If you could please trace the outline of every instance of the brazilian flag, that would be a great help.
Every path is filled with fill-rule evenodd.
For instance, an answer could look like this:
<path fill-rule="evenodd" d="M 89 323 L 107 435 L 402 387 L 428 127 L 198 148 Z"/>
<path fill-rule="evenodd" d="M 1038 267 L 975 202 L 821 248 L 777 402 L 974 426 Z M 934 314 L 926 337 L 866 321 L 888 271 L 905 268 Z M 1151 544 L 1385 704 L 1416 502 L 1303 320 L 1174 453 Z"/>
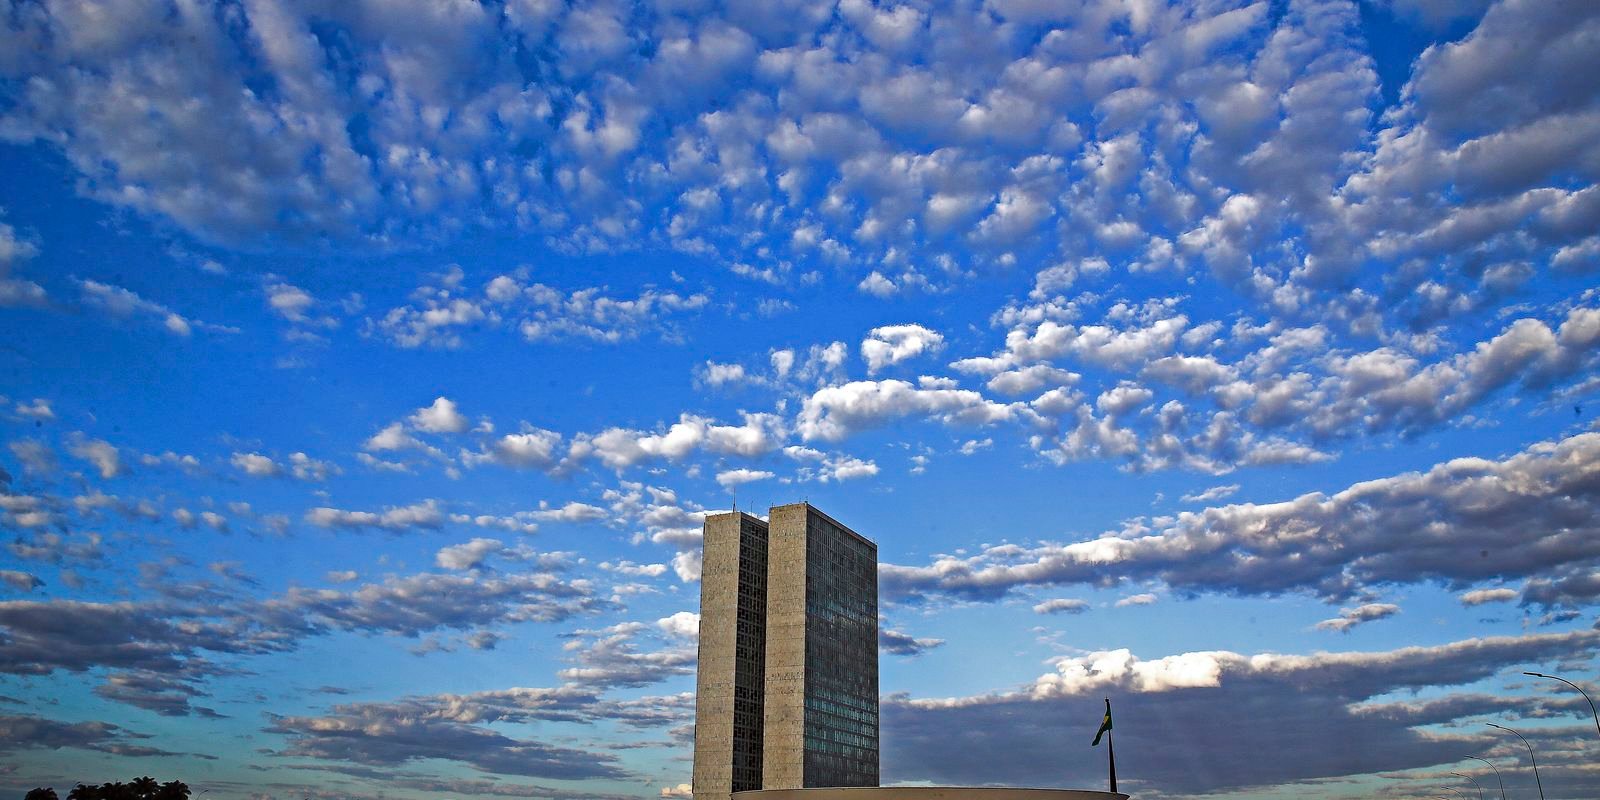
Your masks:
<path fill-rule="evenodd" d="M 1104 719 L 1097 732 L 1091 746 L 1098 746 L 1104 734 L 1112 730 L 1113 724 L 1109 700 L 1110 699 L 1106 699 L 1106 709 Z"/>

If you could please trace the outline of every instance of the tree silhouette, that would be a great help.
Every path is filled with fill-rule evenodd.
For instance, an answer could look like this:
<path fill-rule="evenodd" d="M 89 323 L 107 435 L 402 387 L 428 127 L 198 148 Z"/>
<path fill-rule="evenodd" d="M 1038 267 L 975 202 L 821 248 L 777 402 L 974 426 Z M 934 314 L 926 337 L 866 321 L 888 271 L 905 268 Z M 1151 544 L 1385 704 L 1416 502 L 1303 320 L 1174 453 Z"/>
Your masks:
<path fill-rule="evenodd" d="M 189 787 L 181 781 L 174 780 L 160 785 L 152 796 L 152 800 L 187 800 L 191 793 Z"/>
<path fill-rule="evenodd" d="M 188 800 L 192 792 L 185 783 L 177 780 L 161 783 L 148 776 L 142 776 L 127 783 L 119 782 L 110 782 L 99 785 L 77 784 L 69 794 L 66 800 Z M 25 800 L 59 800 L 57 795 L 52 788 L 36 788 L 26 795 Z"/>

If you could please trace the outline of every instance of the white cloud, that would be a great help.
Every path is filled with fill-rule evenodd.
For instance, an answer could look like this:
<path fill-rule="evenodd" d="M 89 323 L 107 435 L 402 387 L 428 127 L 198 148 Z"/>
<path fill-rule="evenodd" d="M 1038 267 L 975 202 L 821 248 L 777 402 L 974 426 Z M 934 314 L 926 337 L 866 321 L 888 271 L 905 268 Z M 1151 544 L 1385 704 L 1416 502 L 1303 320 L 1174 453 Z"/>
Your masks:
<path fill-rule="evenodd" d="M 657 621 L 657 626 L 669 635 L 679 638 L 692 640 L 697 638 L 699 630 L 700 614 L 687 611 L 679 611 Z"/>
<path fill-rule="evenodd" d="M 343 471 L 336 465 L 330 462 L 313 458 L 303 452 L 295 452 L 290 454 L 288 459 L 292 475 L 298 480 L 319 482 L 326 480 L 330 475 L 339 474 Z"/>
<path fill-rule="evenodd" d="M 449 515 L 449 519 L 452 523 L 503 530 L 515 533 L 532 533 L 538 530 L 538 525 L 525 520 L 531 518 L 528 512 L 519 512 L 511 516 L 499 516 L 487 514 L 472 515 L 461 513 L 453 513 Z"/>
<path fill-rule="evenodd" d="M 1399 613 L 1399 607 L 1393 604 L 1379 603 L 1370 603 L 1356 607 L 1342 610 L 1338 617 L 1322 621 L 1316 624 L 1316 629 L 1340 632 L 1347 632 L 1354 627 L 1373 621 L 1384 619 Z"/>
<path fill-rule="evenodd" d="M 195 328 L 217 333 L 239 333 L 238 329 L 206 323 L 185 317 L 160 304 L 150 301 L 127 289 L 89 279 L 77 279 L 83 304 L 110 317 L 118 319 L 145 319 L 156 323 L 168 333 L 181 337 L 189 337 Z"/>
<path fill-rule="evenodd" d="M 1152 604 L 1158 601 L 1158 597 L 1154 594 L 1148 593 L 1142 593 L 1124 597 L 1115 602 L 1115 607 L 1122 607 L 1148 605 Z"/>
<path fill-rule="evenodd" d="M 916 324 L 902 324 L 873 328 L 859 346 L 861 355 L 867 363 L 869 373 L 875 373 L 886 367 L 923 355 L 936 353 L 943 347 L 944 337 L 937 332 Z"/>
<path fill-rule="evenodd" d="M 972 390 L 944 388 L 919 388 L 903 380 L 859 381 L 819 389 L 805 400 L 798 421 L 798 430 L 806 440 L 818 439 L 838 441 L 859 431 L 883 425 L 899 418 L 915 415 L 931 416 L 949 423 L 980 425 L 1012 419 L 1016 412 L 1014 407 L 991 402 Z"/>
<path fill-rule="evenodd" d="M 1080 599 L 1062 598 L 1055 598 L 1044 601 L 1033 606 L 1033 611 L 1038 614 L 1057 614 L 1062 613 L 1075 614 L 1082 613 L 1088 610 L 1089 602 Z"/>
<path fill-rule="evenodd" d="M 1040 270 L 1035 277 L 1034 287 L 1029 295 L 1030 299 L 1042 300 L 1070 289 L 1080 276 L 1089 276 L 1102 275 L 1110 270 L 1110 265 L 1105 259 L 1097 256 L 1085 259 L 1078 263 L 1065 262 Z"/>
<path fill-rule="evenodd" d="M 527 513 L 530 517 L 543 521 L 574 523 L 594 522 L 607 519 L 610 515 L 604 508 L 576 501 L 570 501 L 560 506 L 554 507 L 542 502 L 539 510 Z"/>
<path fill-rule="evenodd" d="M 1241 488 L 1239 484 L 1229 484 L 1211 487 L 1199 492 L 1186 494 L 1181 497 L 1183 502 L 1194 502 L 1205 503 L 1226 498 L 1234 494 Z"/>
<path fill-rule="evenodd" d="M 500 322 L 499 315 L 489 313 L 472 301 L 460 298 L 446 299 L 435 297 L 427 300 L 424 309 L 407 306 L 392 309 L 380 319 L 368 321 L 367 330 L 399 347 L 410 349 L 424 346 L 443 349 L 455 349 L 463 346 L 462 329 L 480 323 L 492 326 Z"/>
<path fill-rule="evenodd" d="M 671 319 L 696 312 L 706 307 L 711 299 L 705 293 L 688 294 L 645 288 L 632 298 L 610 295 L 603 286 L 568 290 L 537 283 L 524 283 L 527 269 L 512 275 L 500 275 L 488 282 L 480 294 L 463 289 L 465 275 L 459 266 L 453 265 L 412 294 L 415 305 L 399 306 L 367 322 L 366 331 L 402 348 L 428 347 L 454 349 L 464 345 L 463 334 L 475 327 L 496 328 L 503 324 L 517 330 L 527 342 L 580 338 L 608 344 L 631 340 L 653 331 L 669 339 L 677 335 Z"/>
<path fill-rule="evenodd" d="M 701 372 L 701 379 L 707 386 L 718 387 L 730 384 L 744 384 L 747 379 L 745 368 L 739 364 L 723 364 L 707 361 Z"/>
<path fill-rule="evenodd" d="M 0 308 L 46 308 L 49 302 L 46 290 L 39 284 L 30 280 L 10 276 L 13 264 L 30 259 L 38 253 L 38 246 L 30 241 L 18 237 L 14 228 L 0 221 Z"/>
<path fill-rule="evenodd" d="M 383 472 L 402 473 L 409 473 L 413 470 L 408 464 L 377 458 L 366 452 L 356 453 L 357 460 L 372 469 Z"/>
<path fill-rule="evenodd" d="M 859 291 L 881 298 L 887 298 L 894 295 L 900 289 L 892 281 L 877 271 L 873 271 L 857 285 Z"/>
<path fill-rule="evenodd" d="M 993 446 L 993 438 L 986 438 L 981 440 L 969 440 L 965 442 L 958 448 L 958 452 L 964 455 L 969 456 L 973 455 L 981 450 L 987 449 Z"/>
<path fill-rule="evenodd" d="M 1146 404 L 1154 397 L 1153 391 L 1125 381 L 1102 393 L 1096 400 L 1096 407 L 1104 414 L 1110 417 L 1121 417 Z"/>
<path fill-rule="evenodd" d="M 826 453 L 817 449 L 796 445 L 792 445 L 783 448 L 784 454 L 792 459 L 799 461 L 820 461 L 826 458 Z"/>
<path fill-rule="evenodd" d="M 702 558 L 699 550 L 681 552 L 675 555 L 672 560 L 672 567 L 681 582 L 687 583 L 701 580 Z"/>
<path fill-rule="evenodd" d="M 505 550 L 505 545 L 499 540 L 488 538 L 475 538 L 467 542 L 442 548 L 436 553 L 435 562 L 441 568 L 453 570 L 467 570 L 480 568 L 486 559 Z"/>
<path fill-rule="evenodd" d="M 362 447 L 368 451 L 379 452 L 385 452 L 416 448 L 421 449 L 426 446 L 405 431 L 404 423 L 396 422 L 387 426 L 365 441 Z"/>
<path fill-rule="evenodd" d="M 1465 606 L 1474 606 L 1493 603 L 1509 602 L 1516 599 L 1517 591 L 1506 588 L 1492 588 L 1490 589 L 1479 589 L 1466 592 L 1460 595 L 1459 600 Z"/>
<path fill-rule="evenodd" d="M 776 476 L 769 471 L 754 470 L 743 468 L 719 472 L 716 476 L 716 481 L 725 488 L 733 488 L 748 483 L 771 479 Z"/>
<path fill-rule="evenodd" d="M 409 417 L 410 423 L 418 430 L 433 433 L 461 433 L 469 427 L 469 422 L 459 411 L 456 403 L 440 395 L 430 406 L 419 409 Z"/>
<path fill-rule="evenodd" d="M 1207 356 L 1174 355 L 1161 358 L 1151 362 L 1141 372 L 1142 376 L 1180 388 L 1191 394 L 1198 395 L 1213 387 L 1231 382 L 1238 376 L 1233 368 Z"/>
<path fill-rule="evenodd" d="M 263 285 L 268 307 L 274 314 L 296 326 L 289 334 L 289 338 L 304 341 L 321 339 L 321 335 L 312 329 L 330 330 L 339 327 L 339 322 L 334 316 L 327 314 L 318 315 L 313 312 L 319 304 L 315 297 L 307 290 L 289 283 L 274 275 L 268 275 L 264 280 Z"/>
<path fill-rule="evenodd" d="M 769 358 L 774 373 L 780 380 L 787 377 L 795 364 L 795 352 L 790 349 L 773 350 Z"/>
<path fill-rule="evenodd" d="M 35 398 L 30 405 L 20 400 L 14 405 L 13 412 L 19 417 L 40 422 L 53 421 L 56 417 L 48 401 L 40 398 Z"/>
<path fill-rule="evenodd" d="M 841 455 L 827 458 L 813 471 L 808 468 L 800 471 L 803 480 L 815 479 L 822 482 L 851 480 L 875 476 L 880 471 L 875 462 Z"/>
<path fill-rule="evenodd" d="M 488 461 L 511 467 L 522 468 L 549 469 L 557 465 L 557 451 L 562 439 L 559 433 L 525 425 L 523 432 L 503 435 L 492 441 L 483 453 L 463 453 L 463 462 L 469 466 Z"/>
<path fill-rule="evenodd" d="M 575 456 L 593 454 L 607 467 L 619 470 L 653 459 L 682 460 L 700 448 L 713 453 L 750 457 L 762 455 L 780 447 L 784 434 L 783 420 L 776 415 L 744 413 L 744 424 L 737 426 L 720 425 L 709 419 L 689 414 L 682 414 L 679 420 L 660 433 L 650 433 L 620 428 L 613 428 L 575 440 L 572 451 Z"/>
<path fill-rule="evenodd" d="M 603 569 L 631 577 L 659 577 L 665 574 L 668 569 L 667 565 L 659 563 L 647 564 L 639 564 L 629 561 L 620 561 L 615 563 L 609 562 L 602 562 L 599 566 Z"/>
<path fill-rule="evenodd" d="M 8 443 L 8 448 L 27 474 L 37 477 L 44 477 L 54 473 L 58 465 L 54 451 L 41 442 L 34 440 L 23 439 Z"/>
<path fill-rule="evenodd" d="M 90 463 L 96 468 L 102 478 L 109 479 L 122 474 L 124 469 L 118 448 L 103 440 L 89 438 L 80 433 L 74 433 L 69 439 L 67 449 L 68 453 L 75 457 Z"/>
<path fill-rule="evenodd" d="M 248 453 L 234 452 L 231 458 L 232 465 L 240 471 L 252 477 L 276 477 L 283 474 L 283 468 L 269 457 L 258 453 Z"/>
<path fill-rule="evenodd" d="M 381 512 L 351 511 L 327 507 L 316 507 L 306 513 L 305 520 L 314 525 L 325 528 L 357 529 L 374 528 L 397 532 L 413 529 L 436 529 L 444 522 L 444 516 L 437 501 L 432 499 L 410 505 L 387 508 Z"/>
<path fill-rule="evenodd" d="M 583 289 L 564 294 L 559 290 L 536 284 L 523 291 L 533 306 L 519 326 L 520 333 L 529 341 L 577 336 L 603 342 L 617 342 L 636 338 L 649 330 L 663 330 L 663 320 L 670 315 L 699 311 L 710 302 L 706 294 L 681 295 L 676 293 L 645 290 L 633 299 L 615 298 L 601 294 L 600 288 Z"/>
<path fill-rule="evenodd" d="M 277 314 L 290 321 L 300 322 L 306 319 L 305 313 L 315 302 L 313 297 L 303 289 L 286 283 L 271 283 L 266 286 L 269 307 Z"/>
<path fill-rule="evenodd" d="M 1078 374 L 1046 365 L 1033 365 L 1028 367 L 997 373 L 986 384 L 987 388 L 996 393 L 1013 396 L 1033 394 L 1047 386 L 1065 387 L 1074 385 L 1082 377 Z"/>

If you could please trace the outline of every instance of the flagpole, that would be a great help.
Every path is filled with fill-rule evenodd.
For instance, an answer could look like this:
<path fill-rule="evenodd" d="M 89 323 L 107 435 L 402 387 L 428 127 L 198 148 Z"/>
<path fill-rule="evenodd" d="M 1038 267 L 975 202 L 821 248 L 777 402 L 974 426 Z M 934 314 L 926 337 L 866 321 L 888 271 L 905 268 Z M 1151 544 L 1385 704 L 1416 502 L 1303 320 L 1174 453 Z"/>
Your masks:
<path fill-rule="evenodd" d="M 1110 791 L 1117 794 L 1117 783 L 1114 753 L 1114 738 L 1111 731 L 1107 731 L 1107 736 L 1109 767 L 1109 773 Z"/>
<path fill-rule="evenodd" d="M 1105 701 L 1106 707 L 1105 716 L 1090 746 L 1098 746 L 1102 737 L 1106 738 L 1108 749 L 1108 757 L 1110 792 L 1117 793 L 1116 773 L 1114 754 L 1114 748 L 1111 737 L 1113 726 L 1113 722 L 1109 697 Z"/>

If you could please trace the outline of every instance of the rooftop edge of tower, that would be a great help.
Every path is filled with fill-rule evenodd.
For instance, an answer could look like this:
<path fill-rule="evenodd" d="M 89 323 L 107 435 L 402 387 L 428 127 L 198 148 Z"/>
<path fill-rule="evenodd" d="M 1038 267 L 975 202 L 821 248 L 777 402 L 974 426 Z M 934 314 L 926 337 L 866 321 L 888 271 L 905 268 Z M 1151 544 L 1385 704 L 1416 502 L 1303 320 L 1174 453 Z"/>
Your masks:
<path fill-rule="evenodd" d="M 730 516 L 736 516 L 742 519 L 748 519 L 762 526 L 768 526 L 768 521 L 743 511 L 723 511 L 721 512 L 707 514 L 704 519 L 707 524 L 710 520 Z"/>
<path fill-rule="evenodd" d="M 860 534 L 841 522 L 822 511 L 807 501 L 774 506 L 769 510 L 769 518 L 772 513 L 778 510 L 799 506 L 803 507 L 809 512 L 821 517 L 858 540 L 870 548 L 875 554 L 877 550 L 877 543 Z"/>

